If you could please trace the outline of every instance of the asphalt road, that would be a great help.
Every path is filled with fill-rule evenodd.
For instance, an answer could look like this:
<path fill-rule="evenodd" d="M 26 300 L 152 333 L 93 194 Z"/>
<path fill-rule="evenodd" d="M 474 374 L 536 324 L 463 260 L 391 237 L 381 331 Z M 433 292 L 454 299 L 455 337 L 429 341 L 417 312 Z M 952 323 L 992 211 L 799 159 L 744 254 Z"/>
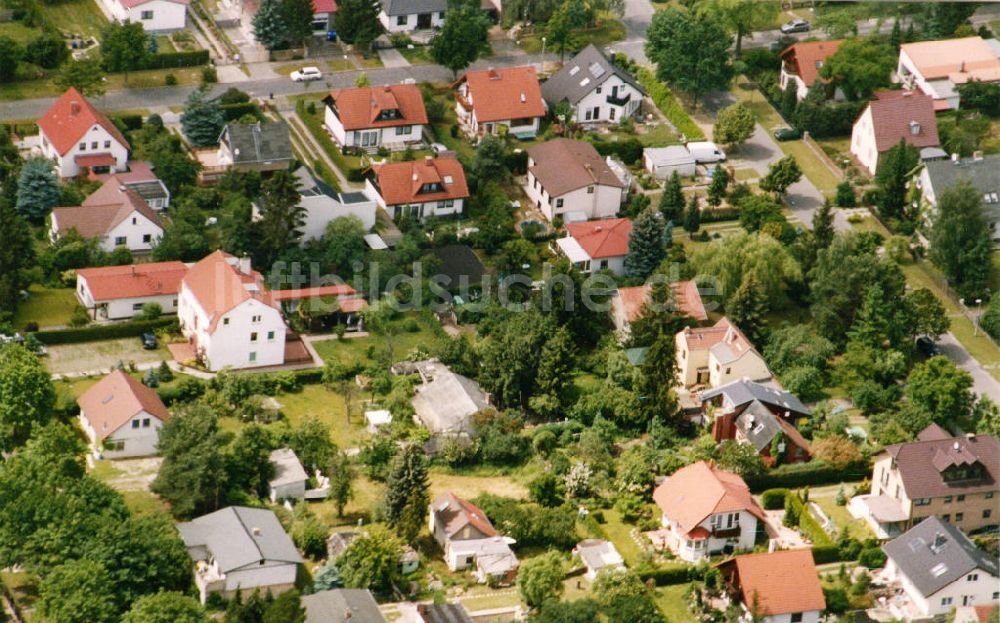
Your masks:
<path fill-rule="evenodd" d="M 980 362 L 971 356 L 957 340 L 952 333 L 948 332 L 940 337 L 938 342 L 947 357 L 953 361 L 958 367 L 969 372 L 973 379 L 973 391 L 982 396 L 987 396 L 996 403 L 1000 404 L 1000 383 L 984 368 Z"/>
<path fill-rule="evenodd" d="M 613 50 L 623 52 L 640 64 L 648 64 L 648 60 L 644 52 L 645 38 L 646 31 L 652 19 L 654 9 L 649 0 L 626 0 L 623 21 L 626 31 L 626 37 L 624 41 L 614 43 L 608 47 Z"/>

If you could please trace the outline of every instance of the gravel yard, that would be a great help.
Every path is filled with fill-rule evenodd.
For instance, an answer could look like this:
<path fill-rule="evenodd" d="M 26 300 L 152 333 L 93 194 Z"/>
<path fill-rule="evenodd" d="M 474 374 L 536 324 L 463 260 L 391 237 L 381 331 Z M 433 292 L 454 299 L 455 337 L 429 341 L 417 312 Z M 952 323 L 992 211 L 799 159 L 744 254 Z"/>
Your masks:
<path fill-rule="evenodd" d="M 155 350 L 144 350 L 138 337 L 74 344 L 57 345 L 48 347 L 48 356 L 43 360 L 52 374 L 67 374 L 89 372 L 97 370 L 106 372 L 122 361 L 126 366 L 131 362 L 138 364 L 156 363 L 170 359 L 169 352 L 162 346 Z"/>

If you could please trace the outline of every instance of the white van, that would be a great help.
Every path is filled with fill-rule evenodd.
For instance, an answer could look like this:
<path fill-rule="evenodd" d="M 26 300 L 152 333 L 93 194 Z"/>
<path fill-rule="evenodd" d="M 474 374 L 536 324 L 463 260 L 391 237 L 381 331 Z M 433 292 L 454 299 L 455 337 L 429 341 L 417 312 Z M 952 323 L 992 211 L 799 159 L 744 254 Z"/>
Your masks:
<path fill-rule="evenodd" d="M 726 155 L 715 143 L 706 141 L 702 142 L 688 142 L 686 147 L 697 163 L 708 163 L 721 162 L 726 160 Z"/>

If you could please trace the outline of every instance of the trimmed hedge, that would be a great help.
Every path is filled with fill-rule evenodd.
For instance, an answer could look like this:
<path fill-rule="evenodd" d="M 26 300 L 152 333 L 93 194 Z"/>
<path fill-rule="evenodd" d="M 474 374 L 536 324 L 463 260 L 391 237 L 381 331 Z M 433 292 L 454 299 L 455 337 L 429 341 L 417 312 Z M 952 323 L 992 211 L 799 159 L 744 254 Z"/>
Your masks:
<path fill-rule="evenodd" d="M 716 208 L 706 207 L 701 212 L 701 216 L 700 220 L 701 224 L 737 220 L 739 219 L 739 208 Z"/>
<path fill-rule="evenodd" d="M 746 478 L 747 484 L 753 492 L 759 492 L 767 489 L 778 488 L 786 488 L 791 489 L 809 486 L 833 484 L 865 478 L 871 473 L 871 467 L 867 461 L 861 461 L 841 469 L 819 460 L 815 460 L 807 463 L 789 464 L 780 466 L 762 475 Z"/>
<path fill-rule="evenodd" d="M 124 115 L 115 115 L 110 117 L 112 121 L 118 123 L 128 131 L 135 131 L 142 127 L 143 123 L 143 119 L 142 115 L 134 114 L 128 114 Z"/>
<path fill-rule="evenodd" d="M 681 584 L 689 582 L 698 578 L 697 566 L 681 563 L 671 563 L 658 567 L 637 569 L 636 574 L 644 583 L 652 579 L 656 586 L 663 586 Z"/>
<path fill-rule="evenodd" d="M 40 332 L 34 333 L 35 337 L 45 345 L 54 345 L 69 344 L 120 338 L 137 337 L 145 333 L 163 329 L 174 331 L 178 330 L 177 318 L 161 318 L 153 320 L 137 320 L 120 323 L 95 325 L 86 327 Z"/>
<path fill-rule="evenodd" d="M 623 141 L 610 142 L 602 141 L 593 141 L 592 144 L 601 156 L 616 155 L 625 165 L 630 166 L 635 164 L 641 160 L 643 151 L 643 145 L 637 138 L 629 138 Z"/>
<path fill-rule="evenodd" d="M 149 56 L 141 69 L 159 69 L 174 68 L 195 67 L 208 64 L 209 60 L 209 50 L 195 50 L 193 51 L 187 51 L 160 53 Z"/>
<path fill-rule="evenodd" d="M 226 121 L 235 121 L 247 114 L 251 114 L 259 118 L 261 117 L 261 111 L 257 104 L 252 102 L 222 104 L 220 107 Z"/>
<path fill-rule="evenodd" d="M 637 77 L 640 83 L 657 106 L 680 133 L 681 131 L 689 141 L 704 140 L 705 136 L 701 129 L 689 116 L 666 85 L 656 79 L 655 74 L 648 69 L 640 68 L 637 73 Z"/>
<path fill-rule="evenodd" d="M 765 490 L 761 495 L 761 505 L 766 510 L 778 510 L 783 508 L 786 496 L 790 493 L 790 490 L 783 488 L 778 489 L 773 489 Z"/>

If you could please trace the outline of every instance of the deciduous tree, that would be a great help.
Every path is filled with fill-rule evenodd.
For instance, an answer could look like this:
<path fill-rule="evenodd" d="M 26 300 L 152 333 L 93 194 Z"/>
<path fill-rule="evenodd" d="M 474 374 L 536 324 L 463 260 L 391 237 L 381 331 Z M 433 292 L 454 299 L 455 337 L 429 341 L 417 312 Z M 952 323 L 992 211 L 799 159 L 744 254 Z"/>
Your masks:
<path fill-rule="evenodd" d="M 328 473 L 330 481 L 330 488 L 329 497 L 333 501 L 338 517 L 343 516 L 344 509 L 349 501 L 353 498 L 354 493 L 353 482 L 357 475 L 350 458 L 344 452 L 337 451 L 330 462 Z"/>
<path fill-rule="evenodd" d="M 897 63 L 897 52 L 890 46 L 874 38 L 847 38 L 839 47 L 835 53 L 828 58 L 820 69 L 820 75 L 830 80 L 833 86 L 841 88 L 848 100 L 868 99 L 875 90 L 889 85 L 892 73 Z"/>
<path fill-rule="evenodd" d="M 70 53 L 65 41 L 60 35 L 54 32 L 44 32 L 28 42 L 25 52 L 25 59 L 45 69 L 54 69 L 70 58 Z"/>
<path fill-rule="evenodd" d="M 341 0 L 337 5 L 337 10 L 334 15 L 334 24 L 339 37 L 346 43 L 351 44 L 362 50 L 368 50 L 371 44 L 384 30 L 379 18 L 379 5 L 368 0 Z"/>
<path fill-rule="evenodd" d="M 759 186 L 762 190 L 773 192 L 777 195 L 783 195 L 789 187 L 800 180 L 802 176 L 802 172 L 794 156 L 788 155 L 770 165 L 768 173 L 760 180 Z"/>
<path fill-rule="evenodd" d="M 25 443 L 35 429 L 45 424 L 51 418 L 56 396 L 51 377 L 36 355 L 23 346 L 15 344 L 0 345 L 0 447 L 4 452 L 9 452 Z"/>
<path fill-rule="evenodd" d="M 79 60 L 72 60 L 62 65 L 53 82 L 63 91 L 73 87 L 84 96 L 98 96 L 103 94 L 105 90 L 104 86 L 105 74 L 100 61 L 95 58 L 86 57 Z"/>
<path fill-rule="evenodd" d="M 976 395 L 972 391 L 973 380 L 968 372 L 959 368 L 950 360 L 942 356 L 936 356 L 914 366 L 907 378 L 905 394 L 910 404 L 928 414 L 933 421 L 952 429 L 955 424 L 966 421 L 972 413 Z"/>
<path fill-rule="evenodd" d="M 28 224 L 17 212 L 12 204 L 5 197 L 0 197 L 0 311 L 13 312 L 18 302 L 21 291 L 27 288 L 30 282 L 27 272 L 35 263 L 35 252 L 31 230 Z"/>
<path fill-rule="evenodd" d="M 0 36 L 0 80 L 6 83 L 14 80 L 16 76 L 18 65 L 23 56 L 23 51 L 21 47 L 17 42 L 10 38 L 5 36 Z"/>
<path fill-rule="evenodd" d="M 48 620 L 61 623 L 115 623 L 118 619 L 118 609 L 106 571 L 100 564 L 84 560 L 73 560 L 55 568 L 41 583 L 39 590 L 38 610 Z"/>
<path fill-rule="evenodd" d="M 228 494 L 228 466 L 224 453 L 225 439 L 218 427 L 217 417 L 208 406 L 196 405 L 181 410 L 164 425 L 160 432 L 158 448 L 164 459 L 159 472 L 150 489 L 171 503 L 174 514 L 180 517 L 188 517 L 213 511 L 222 506 Z"/>
<path fill-rule="evenodd" d="M 447 11 L 441 30 L 435 35 L 430 44 L 430 55 L 437 64 L 449 68 L 456 77 L 458 72 L 466 68 L 482 55 L 488 38 L 489 23 L 484 14 L 478 7 L 467 5 Z"/>
<path fill-rule="evenodd" d="M 521 595 L 530 608 L 538 608 L 545 600 L 559 597 L 563 590 L 563 582 L 564 576 L 561 558 L 557 552 L 552 551 L 525 561 L 518 570 L 517 583 Z"/>
<path fill-rule="evenodd" d="M 123 22 L 113 21 L 104 28 L 101 37 L 101 54 L 105 68 L 111 72 L 124 72 L 127 86 L 129 72 L 142 69 L 150 54 L 149 37 L 146 33 L 141 22 Z"/>
<path fill-rule="evenodd" d="M 713 138 L 715 142 L 725 144 L 731 147 L 736 147 L 746 141 L 754 134 L 756 127 L 756 120 L 753 113 L 745 103 L 740 102 L 723 108 L 718 114 L 713 129 Z M 741 0 L 746 3 L 751 0 Z"/>
<path fill-rule="evenodd" d="M 204 609 L 198 601 L 191 597 L 178 592 L 164 591 L 137 599 L 123 618 L 121 623 L 209 623 L 209 619 Z"/>
<path fill-rule="evenodd" d="M 671 7 L 655 13 L 646 34 L 646 54 L 657 65 L 657 78 L 690 94 L 696 102 L 710 90 L 726 88 L 734 74 L 729 53 L 731 38 L 717 21 L 706 16 L 695 16 L 684 10 Z"/>
<path fill-rule="evenodd" d="M 399 577 L 399 561 L 403 551 L 403 544 L 384 528 L 372 526 L 355 538 L 337 558 L 337 563 L 344 586 L 351 588 L 366 588 L 375 592 L 385 594 L 389 592 L 393 584 Z"/>
<path fill-rule="evenodd" d="M 968 298 L 982 297 L 987 289 L 992 268 L 990 258 L 991 250 L 990 229 L 981 209 L 981 195 L 968 180 L 963 180 L 946 190 L 938 197 L 938 215 L 932 225 L 930 239 L 931 244 L 930 257 L 933 263 L 942 270 L 951 285 L 962 295 Z"/>
<path fill-rule="evenodd" d="M 728 30 L 735 35 L 734 56 L 740 59 L 742 51 L 742 43 L 744 38 L 752 38 L 755 30 L 764 30 L 771 27 L 770 25 L 779 11 L 779 4 L 771 0 L 713 0 L 704 8 L 705 12 L 723 23 Z"/>

